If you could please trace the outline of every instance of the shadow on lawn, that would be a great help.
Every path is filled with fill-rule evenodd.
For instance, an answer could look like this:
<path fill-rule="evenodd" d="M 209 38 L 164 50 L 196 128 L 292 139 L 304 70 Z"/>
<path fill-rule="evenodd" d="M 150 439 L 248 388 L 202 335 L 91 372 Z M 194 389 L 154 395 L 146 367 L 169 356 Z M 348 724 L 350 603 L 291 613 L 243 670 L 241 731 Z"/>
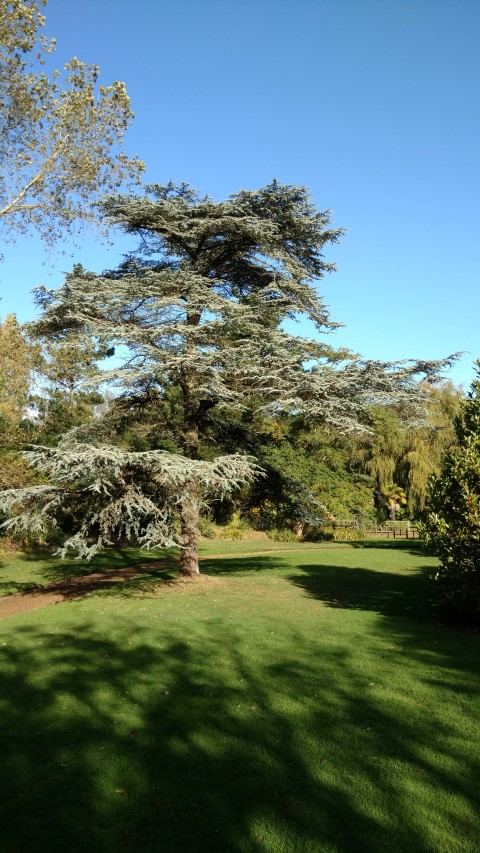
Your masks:
<path fill-rule="evenodd" d="M 350 853 L 415 851 L 431 853 L 432 848 L 423 838 L 421 802 L 425 787 L 411 799 L 419 774 L 431 771 L 424 747 L 445 756 L 445 772 L 432 772 L 432 785 L 448 798 L 437 798 L 438 819 L 444 818 L 452 795 L 468 798 L 478 783 L 478 766 L 467 750 L 460 763 L 444 729 L 432 730 L 431 715 L 404 719 L 395 707 L 378 705 L 348 649 L 323 647 L 320 658 L 314 641 L 290 631 L 285 652 L 273 654 L 268 641 L 260 645 L 254 659 L 244 654 L 249 631 L 206 624 L 193 622 L 188 640 L 176 637 L 175 628 L 158 622 L 158 636 L 135 623 L 119 624 L 108 640 L 100 624 L 77 620 L 69 633 L 51 635 L 38 626 L 23 627 L 2 652 L 4 660 L 1 694 L 1 787 L 0 820 L 3 853 L 46 853 L 52 849 L 136 853 L 247 853 L 304 851 Z M 447 689 L 462 689 L 468 673 L 478 675 L 478 666 L 455 644 L 441 648 L 438 661 L 430 660 L 429 677 L 444 663 L 459 672 Z M 410 791 L 396 784 L 395 772 L 385 775 L 382 761 L 411 765 Z M 412 641 L 412 656 L 419 653 Z"/>
<path fill-rule="evenodd" d="M 311 565 L 305 564 L 297 566 L 305 574 L 288 576 L 291 583 L 302 589 L 309 595 L 322 601 L 330 607 L 370 611 L 389 616 L 407 616 L 431 620 L 437 615 L 442 603 L 438 591 L 430 579 L 433 569 L 429 567 L 419 567 L 407 575 L 372 570 L 361 567 L 348 568 L 336 565 Z"/>
<path fill-rule="evenodd" d="M 152 562 L 152 571 L 155 571 L 154 563 L 174 558 L 178 553 L 178 549 L 153 549 L 149 551 L 142 551 L 138 548 L 113 547 L 101 551 L 90 561 L 75 559 L 71 557 L 63 559 L 47 551 L 39 551 L 22 555 L 22 559 L 28 562 L 40 564 L 39 582 L 44 583 L 59 583 L 71 577 L 80 577 L 105 570 L 133 567 L 137 565 L 146 565 Z"/>
<path fill-rule="evenodd" d="M 235 557 L 202 559 L 200 563 L 200 569 L 202 574 L 218 576 L 255 572 L 258 573 L 264 573 L 269 570 L 285 570 L 285 564 L 281 559 L 284 554 L 280 555 L 280 559 L 273 554 L 271 555 L 243 556 L 239 555 Z"/>
<path fill-rule="evenodd" d="M 380 539 L 376 540 L 359 540 L 348 543 L 353 549 L 368 549 L 393 550 L 400 550 L 417 555 L 426 555 L 425 546 L 421 540 Z"/>
<path fill-rule="evenodd" d="M 129 617 L 115 599 L 104 606 L 119 607 L 119 619 L 86 621 L 74 604 L 62 620 L 43 623 L 62 632 L 48 631 L 40 622 L 16 629 L 1 648 L 2 668 L 0 687 L 0 789 L 1 853 L 46 853 L 59 848 L 75 853 L 98 850 L 107 853 L 309 853 L 429 853 L 446 850 L 476 851 L 475 818 L 458 804 L 480 802 L 478 753 L 466 737 L 459 738 L 455 722 L 407 696 L 403 705 L 374 693 L 359 663 L 355 639 L 323 644 L 316 636 L 329 627 L 320 620 L 311 633 L 293 628 L 295 622 L 275 623 L 280 645 L 268 628 L 252 637 L 247 626 L 218 615 L 206 621 L 198 617 L 180 626 L 152 601 Z M 478 640 L 432 625 L 434 592 L 423 570 L 401 575 L 328 565 L 305 565 L 287 580 L 330 607 L 379 613 L 364 641 L 388 656 L 384 666 L 394 667 L 401 696 L 403 675 L 415 671 L 418 684 L 441 686 L 443 703 L 464 696 L 472 729 L 480 716 L 474 700 L 480 686 Z M 202 569 L 216 575 L 277 567 L 274 556 L 202 561 Z M 440 827 L 436 845 L 425 833 L 425 815 Z"/>

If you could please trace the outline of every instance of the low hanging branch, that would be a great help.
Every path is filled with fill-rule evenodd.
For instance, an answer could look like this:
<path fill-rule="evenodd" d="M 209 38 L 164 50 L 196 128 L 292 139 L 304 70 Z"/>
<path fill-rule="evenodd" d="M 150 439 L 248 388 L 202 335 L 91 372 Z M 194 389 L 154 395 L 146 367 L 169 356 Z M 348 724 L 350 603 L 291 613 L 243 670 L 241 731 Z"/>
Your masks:
<path fill-rule="evenodd" d="M 3 526 L 11 533 L 28 532 L 43 536 L 53 525 L 71 523 L 77 531 L 66 538 L 59 553 L 64 557 L 70 549 L 89 559 L 100 549 L 122 539 L 132 540 L 147 548 L 158 546 L 168 547 L 181 545 L 177 519 L 192 503 L 199 507 L 209 498 L 223 499 L 252 479 L 258 469 L 249 459 L 240 455 L 220 456 L 214 462 L 196 461 L 163 451 L 129 452 L 113 446 L 91 446 L 67 438 L 56 448 L 37 447 L 23 453 L 24 457 L 50 484 L 0 492 L 0 509 L 12 516 Z"/>

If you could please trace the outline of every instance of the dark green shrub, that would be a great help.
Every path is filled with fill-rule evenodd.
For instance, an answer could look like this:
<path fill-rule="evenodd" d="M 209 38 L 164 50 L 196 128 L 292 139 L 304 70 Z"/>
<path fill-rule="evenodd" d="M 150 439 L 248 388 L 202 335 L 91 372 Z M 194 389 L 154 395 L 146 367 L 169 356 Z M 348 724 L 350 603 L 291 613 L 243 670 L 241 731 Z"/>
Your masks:
<path fill-rule="evenodd" d="M 333 528 L 330 526 L 320 526 L 307 525 L 304 530 L 303 537 L 303 541 L 314 542 L 333 541 Z"/>
<path fill-rule="evenodd" d="M 430 551 L 439 558 L 441 565 L 435 577 L 452 610 L 462 619 L 472 622 L 480 622 L 480 362 L 476 362 L 478 377 L 473 383 L 468 398 L 463 401 L 461 414 L 456 423 L 456 434 L 458 445 L 445 454 L 440 475 L 432 479 L 423 522 L 420 530 Z"/>

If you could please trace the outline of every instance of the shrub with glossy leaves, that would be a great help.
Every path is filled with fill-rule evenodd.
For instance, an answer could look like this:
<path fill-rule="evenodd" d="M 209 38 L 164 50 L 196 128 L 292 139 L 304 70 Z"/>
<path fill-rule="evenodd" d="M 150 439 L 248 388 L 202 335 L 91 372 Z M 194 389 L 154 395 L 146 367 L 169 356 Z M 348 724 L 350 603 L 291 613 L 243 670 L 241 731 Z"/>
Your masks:
<path fill-rule="evenodd" d="M 477 377 L 467 398 L 463 402 L 461 414 L 456 423 L 457 444 L 445 454 L 441 475 L 432 479 L 422 532 L 429 549 L 439 558 L 441 565 L 435 577 L 455 614 L 468 621 L 480 622 L 480 360 L 477 364 Z"/>

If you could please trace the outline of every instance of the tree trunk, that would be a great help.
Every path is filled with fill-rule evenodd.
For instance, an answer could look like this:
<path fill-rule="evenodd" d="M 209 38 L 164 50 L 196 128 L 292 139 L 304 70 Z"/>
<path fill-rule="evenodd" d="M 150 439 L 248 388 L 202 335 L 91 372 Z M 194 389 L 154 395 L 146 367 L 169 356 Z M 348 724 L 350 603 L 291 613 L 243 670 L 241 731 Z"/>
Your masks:
<path fill-rule="evenodd" d="M 198 551 L 199 525 L 199 505 L 193 496 L 192 499 L 185 503 L 182 509 L 181 516 L 181 531 L 182 545 L 180 553 L 179 571 L 181 576 L 193 577 L 199 574 Z"/>
<path fill-rule="evenodd" d="M 179 571 L 181 576 L 188 577 L 194 577 L 199 574 L 198 549 L 200 514 L 199 509 L 200 505 L 198 489 L 193 482 L 186 490 L 185 498 L 182 504 L 180 519 L 182 545 L 180 553 Z M 199 457 L 199 438 L 198 405 L 196 398 L 194 377 L 186 375 L 181 384 L 184 402 L 184 452 L 186 457 L 196 461 Z M 201 316 L 198 312 L 187 310 L 186 326 L 198 326 Z"/>
<path fill-rule="evenodd" d="M 293 525 L 294 532 L 297 537 L 298 540 L 301 541 L 303 537 L 305 522 L 298 520 L 294 522 L 294 527 Z"/>

